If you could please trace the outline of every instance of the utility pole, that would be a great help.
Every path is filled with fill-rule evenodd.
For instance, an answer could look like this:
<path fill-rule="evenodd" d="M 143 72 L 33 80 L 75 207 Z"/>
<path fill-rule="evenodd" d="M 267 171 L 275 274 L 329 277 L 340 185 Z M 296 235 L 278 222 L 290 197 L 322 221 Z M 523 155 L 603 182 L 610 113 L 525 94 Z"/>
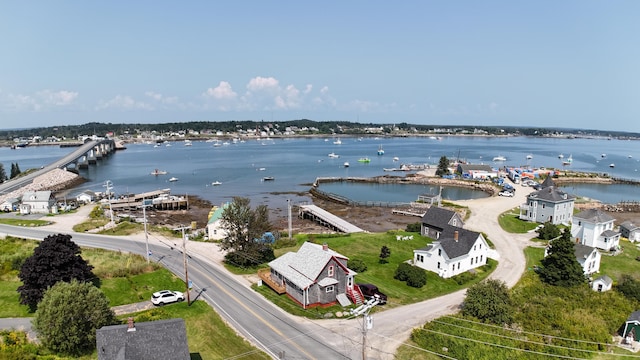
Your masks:
<path fill-rule="evenodd" d="M 183 245 L 182 244 L 183 256 L 183 262 L 185 274 L 186 293 L 187 297 L 187 304 L 190 305 L 190 291 L 189 287 L 188 268 L 188 260 L 186 246 L 186 240 L 185 229 L 188 227 L 182 226 L 178 229 L 182 231 Z"/>
<path fill-rule="evenodd" d="M 366 360 L 366 351 L 367 335 L 367 331 L 373 327 L 373 318 L 369 314 L 370 310 L 379 303 L 378 297 L 373 297 L 363 304 L 356 308 L 350 311 L 354 317 L 363 316 L 362 321 L 362 356 L 362 360 Z"/>
<path fill-rule="evenodd" d="M 144 199 L 143 198 L 142 205 L 143 210 L 144 226 L 145 237 L 146 247 L 146 259 L 148 264 L 150 262 L 149 258 L 150 256 L 148 239 L 147 222 L 146 211 L 146 207 L 152 205 L 152 200 Z"/>
<path fill-rule="evenodd" d="M 287 199 L 288 211 L 288 237 L 290 241 L 292 238 L 292 208 L 290 199 Z"/>
<path fill-rule="evenodd" d="M 108 198 L 109 207 L 110 213 L 110 218 L 112 225 L 114 224 L 114 220 L 112 207 L 111 200 L 111 190 L 113 187 L 112 183 L 110 180 L 106 180 L 104 185 L 103 185 L 106 189 L 107 194 Z"/>

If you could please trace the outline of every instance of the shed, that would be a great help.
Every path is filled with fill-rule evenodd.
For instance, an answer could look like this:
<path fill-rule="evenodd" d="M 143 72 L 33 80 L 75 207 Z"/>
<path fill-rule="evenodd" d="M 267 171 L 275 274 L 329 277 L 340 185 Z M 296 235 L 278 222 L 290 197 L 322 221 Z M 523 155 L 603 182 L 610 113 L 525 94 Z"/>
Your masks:
<path fill-rule="evenodd" d="M 605 275 L 603 275 L 593 280 L 591 287 L 594 291 L 603 292 L 611 290 L 613 282 L 613 281 L 609 276 Z"/>
<path fill-rule="evenodd" d="M 634 341 L 640 341 L 640 311 L 634 311 L 628 318 L 624 324 L 623 329 L 622 336 L 629 345 Z"/>

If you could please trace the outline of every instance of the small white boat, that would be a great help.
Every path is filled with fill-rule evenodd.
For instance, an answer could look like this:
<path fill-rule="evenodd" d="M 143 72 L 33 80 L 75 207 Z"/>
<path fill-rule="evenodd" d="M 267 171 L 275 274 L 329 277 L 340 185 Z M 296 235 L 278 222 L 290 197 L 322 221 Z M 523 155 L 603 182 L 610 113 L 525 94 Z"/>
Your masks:
<path fill-rule="evenodd" d="M 175 182 L 179 180 L 177 177 L 172 177 L 167 181 L 171 182 Z"/>
<path fill-rule="evenodd" d="M 564 155 L 563 154 L 559 154 L 558 157 L 559 159 L 563 159 L 564 157 Z"/>
<path fill-rule="evenodd" d="M 166 171 L 158 170 L 160 169 L 156 169 L 150 173 L 152 174 L 150 175 L 156 175 L 154 176 L 162 175 L 166 175 L 167 173 Z"/>
<path fill-rule="evenodd" d="M 507 160 L 505 156 L 500 155 L 493 158 L 494 163 L 495 162 L 502 162 Z"/>
<path fill-rule="evenodd" d="M 609 164 L 610 169 L 611 168 L 614 168 L 616 166 L 614 165 L 616 164 L 613 163 Z"/>
<path fill-rule="evenodd" d="M 399 161 L 399 157 L 393 157 L 393 161 Z"/>
<path fill-rule="evenodd" d="M 335 140 L 334 139 L 333 144 L 339 145 L 342 144 L 341 140 L 339 138 Z"/>
<path fill-rule="evenodd" d="M 266 176 L 262 178 L 262 181 L 271 181 L 275 180 L 275 178 L 271 176 Z"/>
<path fill-rule="evenodd" d="M 343 166 L 345 167 L 345 168 L 350 166 L 349 162 L 344 162 Z"/>
<path fill-rule="evenodd" d="M 264 171 L 267 169 L 263 167 L 260 168 L 258 168 L 257 171 Z"/>
<path fill-rule="evenodd" d="M 328 154 L 328 157 L 333 158 L 337 158 L 341 157 L 339 155 L 334 153 L 335 152 L 332 152 Z"/>
<path fill-rule="evenodd" d="M 565 165 L 571 165 L 572 163 L 572 155 L 570 155 L 567 159 L 562 161 L 562 164 Z"/>
<path fill-rule="evenodd" d="M 222 184 L 222 183 L 218 181 L 215 181 L 210 184 L 213 186 L 217 186 Z"/>
<path fill-rule="evenodd" d="M 602 153 L 601 156 L 601 158 L 606 158 L 607 155 L 604 153 Z"/>
<path fill-rule="evenodd" d="M 526 156 L 527 161 L 528 160 L 530 160 L 534 157 L 530 154 Z"/>
<path fill-rule="evenodd" d="M 384 150 L 381 145 L 380 145 L 377 152 L 378 155 L 384 155 Z"/>

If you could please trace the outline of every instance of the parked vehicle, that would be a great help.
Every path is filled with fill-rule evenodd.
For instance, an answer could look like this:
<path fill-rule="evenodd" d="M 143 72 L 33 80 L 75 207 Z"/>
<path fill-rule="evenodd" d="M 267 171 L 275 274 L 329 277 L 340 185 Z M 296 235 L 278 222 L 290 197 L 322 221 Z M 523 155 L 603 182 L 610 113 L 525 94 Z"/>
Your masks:
<path fill-rule="evenodd" d="M 160 306 L 171 303 L 185 300 L 184 294 L 182 292 L 167 290 L 162 290 L 152 294 L 151 301 L 154 305 L 158 305 Z"/>
<path fill-rule="evenodd" d="M 357 284 L 363 294 L 367 300 L 372 299 L 370 298 L 377 297 L 379 301 L 378 305 L 379 304 L 382 305 L 386 304 L 387 300 L 387 295 L 379 291 L 379 290 L 376 285 L 370 284 Z"/>
<path fill-rule="evenodd" d="M 513 197 L 514 195 L 514 193 L 510 191 L 504 190 L 498 193 L 499 196 L 509 197 Z"/>

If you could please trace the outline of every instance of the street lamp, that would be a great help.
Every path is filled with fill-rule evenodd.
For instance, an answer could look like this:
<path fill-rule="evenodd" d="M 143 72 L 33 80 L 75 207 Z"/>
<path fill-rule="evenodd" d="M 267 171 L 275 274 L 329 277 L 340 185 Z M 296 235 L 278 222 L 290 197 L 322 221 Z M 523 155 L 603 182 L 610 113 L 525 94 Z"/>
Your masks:
<path fill-rule="evenodd" d="M 111 181 L 110 180 L 106 180 L 104 185 L 103 185 L 106 189 L 107 194 L 108 198 L 109 207 L 110 213 L 110 217 L 112 225 L 114 224 L 114 220 L 112 207 L 111 200 L 111 189 L 113 189 L 113 186 Z"/>

